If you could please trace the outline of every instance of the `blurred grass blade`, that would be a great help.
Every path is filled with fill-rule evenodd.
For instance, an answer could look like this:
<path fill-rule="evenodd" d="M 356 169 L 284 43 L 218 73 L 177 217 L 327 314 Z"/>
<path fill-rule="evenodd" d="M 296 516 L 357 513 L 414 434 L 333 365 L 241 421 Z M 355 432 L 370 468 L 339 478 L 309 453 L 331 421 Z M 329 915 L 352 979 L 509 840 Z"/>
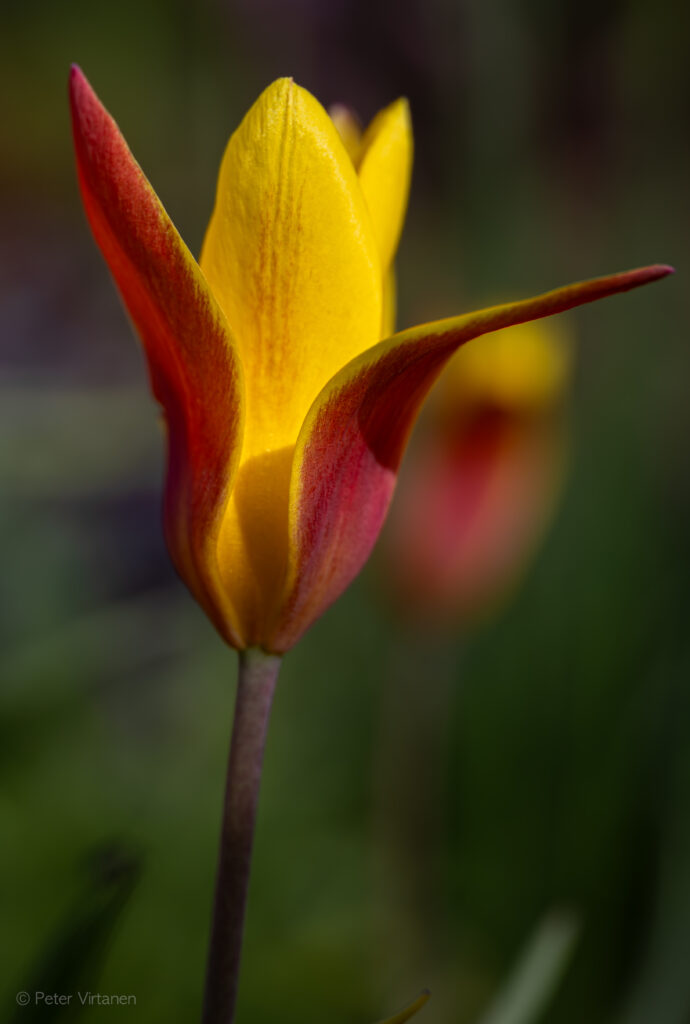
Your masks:
<path fill-rule="evenodd" d="M 39 992 L 73 995 L 80 991 L 95 990 L 112 935 L 139 879 L 142 867 L 141 856 L 117 840 L 93 850 L 87 865 L 88 877 L 76 902 L 67 912 L 56 933 L 51 937 L 18 987 L 20 991 L 32 994 Z M 35 1021 L 72 1020 L 80 1016 L 86 1007 L 79 998 L 73 998 L 66 1004 L 43 1004 L 33 1000 L 26 1005 L 19 1004 L 11 1018 L 11 1024 L 31 1024 Z"/>
<path fill-rule="evenodd" d="M 416 1000 L 394 1016 L 378 1022 L 378 1024 L 404 1024 L 414 1016 L 426 1003 L 430 997 L 430 991 L 424 990 Z"/>
<path fill-rule="evenodd" d="M 562 911 L 552 911 L 541 921 L 488 1011 L 481 1019 L 480 1024 L 535 1024 L 557 987 L 570 960 L 580 930 L 579 919 L 573 914 Z"/>

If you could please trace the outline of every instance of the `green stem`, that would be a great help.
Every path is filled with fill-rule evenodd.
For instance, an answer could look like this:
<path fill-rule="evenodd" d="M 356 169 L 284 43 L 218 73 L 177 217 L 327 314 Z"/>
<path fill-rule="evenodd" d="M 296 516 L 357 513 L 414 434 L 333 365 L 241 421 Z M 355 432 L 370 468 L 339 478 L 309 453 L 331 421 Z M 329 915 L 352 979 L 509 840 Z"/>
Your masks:
<path fill-rule="evenodd" d="M 253 840 L 265 742 L 273 696 L 281 662 L 281 658 L 253 649 L 240 653 L 237 695 L 227 775 L 213 917 L 202 1020 L 204 1024 L 231 1024 L 234 1020 Z"/>

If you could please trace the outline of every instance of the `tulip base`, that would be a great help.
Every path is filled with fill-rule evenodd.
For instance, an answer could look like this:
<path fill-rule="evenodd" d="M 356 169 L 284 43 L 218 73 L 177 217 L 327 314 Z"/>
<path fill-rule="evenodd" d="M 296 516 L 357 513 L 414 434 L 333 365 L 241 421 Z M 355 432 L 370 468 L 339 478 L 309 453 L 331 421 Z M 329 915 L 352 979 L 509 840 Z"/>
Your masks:
<path fill-rule="evenodd" d="M 253 841 L 265 741 L 274 691 L 281 663 L 281 658 L 253 649 L 240 653 L 236 704 L 228 766 L 213 916 L 202 1021 L 206 1024 L 232 1024 L 234 1019 Z"/>

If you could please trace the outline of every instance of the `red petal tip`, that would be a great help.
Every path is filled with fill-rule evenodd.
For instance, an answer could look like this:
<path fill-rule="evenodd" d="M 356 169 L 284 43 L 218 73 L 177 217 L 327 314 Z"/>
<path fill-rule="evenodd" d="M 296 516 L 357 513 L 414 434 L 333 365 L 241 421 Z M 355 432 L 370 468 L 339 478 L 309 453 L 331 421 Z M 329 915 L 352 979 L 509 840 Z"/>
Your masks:
<path fill-rule="evenodd" d="M 646 268 L 649 278 L 653 280 L 659 279 L 673 274 L 676 272 L 673 266 L 665 264 L 655 264 Z"/>
<path fill-rule="evenodd" d="M 625 283 L 621 291 L 626 291 L 631 288 L 635 288 L 642 284 L 649 283 L 659 280 L 675 272 L 674 268 L 665 264 L 652 264 L 614 275 L 612 275 L 612 280 L 616 278 L 620 281 Z"/>
<path fill-rule="evenodd" d="M 74 86 L 78 82 L 86 81 L 85 76 L 79 65 L 73 62 L 70 66 L 69 82 L 70 86 Z"/>
<path fill-rule="evenodd" d="M 76 111 L 90 94 L 92 94 L 92 89 L 86 77 L 80 67 L 76 64 L 72 64 L 70 70 L 68 88 L 71 105 L 76 119 Z"/>

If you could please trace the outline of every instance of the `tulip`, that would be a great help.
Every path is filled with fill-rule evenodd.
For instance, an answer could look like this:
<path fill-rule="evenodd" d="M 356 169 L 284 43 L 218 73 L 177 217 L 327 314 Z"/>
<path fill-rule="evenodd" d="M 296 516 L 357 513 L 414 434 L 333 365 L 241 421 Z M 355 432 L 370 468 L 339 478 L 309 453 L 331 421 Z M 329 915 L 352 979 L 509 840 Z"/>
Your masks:
<path fill-rule="evenodd" d="M 379 114 L 366 134 L 357 169 L 324 108 L 290 79 L 279 79 L 264 91 L 230 139 L 221 164 L 216 201 L 198 263 L 189 252 L 112 120 L 78 68 L 72 69 L 70 93 L 79 184 L 88 220 L 144 346 L 154 395 L 162 407 L 169 441 L 164 506 L 165 536 L 177 570 L 225 640 L 242 653 L 229 768 L 204 1019 L 209 1024 L 233 1020 L 241 937 L 263 745 L 280 658 L 351 582 L 366 561 L 384 521 L 407 439 L 423 400 L 448 359 L 465 342 L 496 329 L 551 314 L 664 277 L 670 268 L 654 266 L 570 286 L 535 298 L 429 324 L 389 336 L 390 270 L 405 211 L 411 147 L 408 106 L 401 100 Z"/>
<path fill-rule="evenodd" d="M 89 221 L 146 350 L 153 392 L 163 408 L 168 432 L 168 465 L 164 509 L 166 539 L 178 571 L 228 643 L 240 650 L 257 647 L 276 655 L 287 651 L 357 575 L 370 553 L 385 518 L 408 435 L 427 392 L 453 353 L 465 342 L 499 328 L 552 314 L 666 276 L 668 267 L 655 266 L 576 284 L 533 298 L 413 328 L 383 339 L 383 286 L 399 236 L 406 203 L 406 174 L 400 171 L 410 152 L 407 104 L 398 102 L 378 116 L 358 173 L 328 115 L 310 94 L 286 78 L 266 88 L 231 138 L 222 161 L 216 201 L 199 262 L 194 261 L 111 119 L 77 68 L 70 82 L 79 182 Z"/>
<path fill-rule="evenodd" d="M 498 331 L 476 346 L 471 346 L 453 358 L 440 381 L 416 450 L 411 454 L 396 497 L 382 550 L 384 572 L 396 605 L 406 619 L 432 629 L 469 624 L 494 609 L 516 585 L 550 520 L 561 483 L 564 452 L 563 406 L 569 377 L 571 348 L 565 335 L 547 320 Z"/>

